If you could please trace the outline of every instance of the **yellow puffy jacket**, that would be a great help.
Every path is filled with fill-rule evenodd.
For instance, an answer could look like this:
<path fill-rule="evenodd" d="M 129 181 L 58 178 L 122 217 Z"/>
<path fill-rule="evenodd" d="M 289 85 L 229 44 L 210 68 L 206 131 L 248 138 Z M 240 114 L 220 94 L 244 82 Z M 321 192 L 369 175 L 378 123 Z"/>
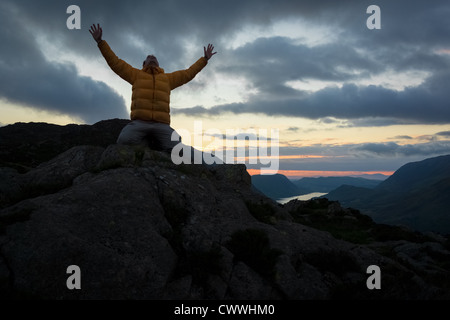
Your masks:
<path fill-rule="evenodd" d="M 140 120 L 150 120 L 170 124 L 170 91 L 192 80 L 207 64 L 207 59 L 203 57 L 196 61 L 192 66 L 185 70 L 176 71 L 172 73 L 165 73 L 163 68 L 155 67 L 147 70 L 135 68 L 117 57 L 104 39 L 97 45 L 106 61 L 112 70 L 122 78 L 132 85 L 131 120 L 139 119 Z"/>

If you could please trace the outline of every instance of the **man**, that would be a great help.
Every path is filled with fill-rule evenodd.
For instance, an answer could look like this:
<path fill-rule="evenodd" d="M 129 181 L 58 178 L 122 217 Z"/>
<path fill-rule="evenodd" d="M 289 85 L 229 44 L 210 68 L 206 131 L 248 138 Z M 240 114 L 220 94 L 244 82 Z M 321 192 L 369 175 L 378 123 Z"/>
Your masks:
<path fill-rule="evenodd" d="M 102 39 L 102 29 L 99 24 L 93 24 L 89 30 L 107 63 L 114 72 L 132 85 L 132 97 L 130 117 L 132 121 L 122 130 L 117 140 L 117 144 L 144 144 L 156 149 L 170 153 L 175 146 L 181 142 L 181 138 L 170 125 L 170 91 L 192 80 L 207 64 L 209 59 L 215 54 L 214 48 L 210 43 L 204 50 L 204 56 L 199 59 L 188 69 L 167 73 L 160 66 L 157 58 L 152 55 L 148 55 L 141 69 L 135 68 L 117 57 L 106 41 Z M 172 142 L 172 133 L 177 139 Z"/>

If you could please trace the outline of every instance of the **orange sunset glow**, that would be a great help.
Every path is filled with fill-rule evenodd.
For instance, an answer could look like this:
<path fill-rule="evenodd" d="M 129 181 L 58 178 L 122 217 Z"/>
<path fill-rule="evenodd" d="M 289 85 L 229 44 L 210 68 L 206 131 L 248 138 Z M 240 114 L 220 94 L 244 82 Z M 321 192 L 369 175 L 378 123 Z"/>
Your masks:
<path fill-rule="evenodd" d="M 381 174 L 387 177 L 393 174 L 395 171 L 320 171 L 298 170 L 279 170 L 270 174 L 282 174 L 291 179 L 298 179 L 306 177 L 322 177 L 343 176 L 353 176 L 368 175 Z M 247 169 L 247 172 L 251 175 L 261 174 L 260 169 Z"/>

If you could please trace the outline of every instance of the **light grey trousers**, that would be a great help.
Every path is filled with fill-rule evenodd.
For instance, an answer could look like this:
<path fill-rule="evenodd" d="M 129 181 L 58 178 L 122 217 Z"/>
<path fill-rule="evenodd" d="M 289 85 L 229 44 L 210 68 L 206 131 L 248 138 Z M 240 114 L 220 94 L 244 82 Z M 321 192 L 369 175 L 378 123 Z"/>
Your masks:
<path fill-rule="evenodd" d="M 170 125 L 153 121 L 133 120 L 123 128 L 117 140 L 117 144 L 134 145 L 142 145 L 150 147 L 152 149 L 171 153 L 173 148 L 181 142 L 181 137 Z M 190 150 L 191 157 L 191 163 L 195 163 L 195 159 L 201 159 L 202 163 L 205 164 L 204 157 L 202 152 L 192 147 L 183 145 L 183 150 Z M 214 163 L 224 163 L 219 159 L 214 157 Z"/>
<path fill-rule="evenodd" d="M 123 128 L 117 140 L 117 144 L 136 145 L 144 145 L 157 150 L 168 152 L 170 153 L 174 146 L 181 142 L 181 138 L 170 125 L 153 121 L 133 120 Z M 174 134 L 174 138 L 178 139 L 172 142 L 172 134 Z"/>

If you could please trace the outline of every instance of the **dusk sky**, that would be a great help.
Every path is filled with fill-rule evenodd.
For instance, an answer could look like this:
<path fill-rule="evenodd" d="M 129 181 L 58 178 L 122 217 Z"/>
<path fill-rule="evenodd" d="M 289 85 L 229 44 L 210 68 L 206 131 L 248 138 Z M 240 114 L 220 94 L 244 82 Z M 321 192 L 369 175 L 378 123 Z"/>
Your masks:
<path fill-rule="evenodd" d="M 89 31 L 90 24 L 99 23 L 103 29 L 103 39 L 107 41 L 118 57 L 139 69 L 148 54 L 155 54 L 166 73 L 187 68 L 203 55 L 203 47 L 212 42 L 218 53 L 212 57 L 207 66 L 189 83 L 173 91 L 171 97 L 171 126 L 176 130 L 194 131 L 195 124 L 201 122 L 203 131 L 214 129 L 218 136 L 230 129 L 246 132 L 277 129 L 279 133 L 280 173 L 290 177 L 381 174 L 389 175 L 406 163 L 450 153 L 450 2 L 446 0 L 417 1 L 395 0 L 301 0 L 153 1 L 61 1 L 1 0 L 0 5 L 0 126 L 20 122 L 44 122 L 64 125 L 69 123 L 92 124 L 102 120 L 117 118 L 129 119 L 132 87 L 109 69 Z M 81 8 L 81 29 L 68 29 L 66 23 L 70 15 L 66 11 L 71 4 Z M 370 4 L 380 7 L 381 29 L 369 29 L 366 24 L 372 14 L 366 12 Z M 194 146 L 208 151 L 207 142 Z"/>

